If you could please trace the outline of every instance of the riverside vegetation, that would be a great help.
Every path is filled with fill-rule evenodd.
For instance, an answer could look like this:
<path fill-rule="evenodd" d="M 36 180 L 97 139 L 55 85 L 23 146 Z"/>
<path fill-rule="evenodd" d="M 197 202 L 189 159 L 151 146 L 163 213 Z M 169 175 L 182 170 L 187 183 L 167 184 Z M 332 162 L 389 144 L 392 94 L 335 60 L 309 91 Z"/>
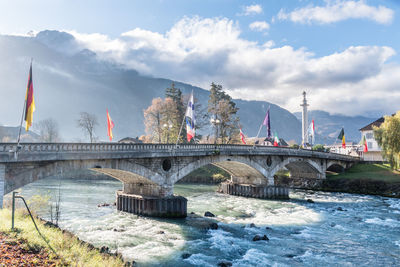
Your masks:
<path fill-rule="evenodd" d="M 30 266 L 35 263 L 38 266 L 125 266 L 121 258 L 102 253 L 91 245 L 83 242 L 68 232 L 64 231 L 45 222 L 37 219 L 35 220 L 41 233 L 47 238 L 48 244 L 39 236 L 29 216 L 23 210 L 17 209 L 15 215 L 15 229 L 11 232 L 11 210 L 7 208 L 0 210 L 0 242 L 0 248 L 2 249 L 0 257 L 0 265 L 9 266 L 8 264 L 15 266 Z M 50 245 L 58 255 L 56 255 L 49 247 Z"/>

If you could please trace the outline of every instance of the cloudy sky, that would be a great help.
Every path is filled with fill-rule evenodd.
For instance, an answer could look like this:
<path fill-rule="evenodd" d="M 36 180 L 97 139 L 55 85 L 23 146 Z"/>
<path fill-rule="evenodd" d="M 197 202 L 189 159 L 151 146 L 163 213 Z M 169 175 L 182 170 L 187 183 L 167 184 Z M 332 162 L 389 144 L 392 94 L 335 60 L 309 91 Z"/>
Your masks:
<path fill-rule="evenodd" d="M 109 0 L 16 0 L 10 1 L 0 0 L 0 34 L 25 34 L 30 31 L 36 32 L 47 29 L 62 30 L 73 34 L 80 44 L 96 52 L 101 58 L 121 63 L 146 75 L 175 79 L 208 89 L 211 82 L 220 83 L 233 97 L 251 100 L 264 100 L 278 104 L 294 112 L 300 110 L 299 104 L 302 90 L 308 91 L 311 108 L 349 115 L 367 115 L 374 116 L 391 113 L 400 109 L 400 0 L 322 0 L 318 1 L 298 0 L 243 1 L 235 0 L 161 0 L 157 1 Z"/>

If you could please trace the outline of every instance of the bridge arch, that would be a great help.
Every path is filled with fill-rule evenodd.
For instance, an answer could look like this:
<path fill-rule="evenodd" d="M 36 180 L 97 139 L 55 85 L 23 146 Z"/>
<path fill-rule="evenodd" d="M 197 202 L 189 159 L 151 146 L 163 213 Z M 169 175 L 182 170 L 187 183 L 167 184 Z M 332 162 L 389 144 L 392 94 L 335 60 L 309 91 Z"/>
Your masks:
<path fill-rule="evenodd" d="M 247 183 L 260 184 L 267 184 L 272 182 L 269 178 L 269 173 L 264 167 L 255 160 L 248 157 L 238 156 L 233 156 L 219 155 L 217 156 L 207 157 L 203 157 L 196 160 L 187 164 L 173 173 L 170 177 L 169 181 L 173 185 L 181 179 L 195 170 L 204 166 L 211 164 L 216 166 L 226 171 L 230 174 L 232 179 L 235 180 L 234 182 L 243 182 L 244 184 L 247 179 Z"/>
<path fill-rule="evenodd" d="M 321 179 L 325 178 L 324 162 L 318 160 L 316 161 L 312 159 L 299 157 L 290 157 L 285 159 L 280 163 L 276 164 L 276 165 L 270 173 L 274 176 L 279 170 L 286 168 L 290 173 L 290 177 L 307 178 L 314 178 Z"/>
<path fill-rule="evenodd" d="M 347 168 L 346 164 L 343 163 L 339 161 L 329 161 L 327 164 L 327 166 L 326 171 L 330 171 L 338 173 L 344 172 Z"/>
<path fill-rule="evenodd" d="M 62 161 L 36 164 L 32 166 L 28 164 L 24 167 L 11 170 L 10 173 L 6 174 L 5 185 L 5 194 L 17 189 L 25 185 L 47 177 L 55 176 L 73 172 L 78 170 L 89 169 L 112 177 L 124 183 L 124 187 L 127 184 L 144 184 L 156 186 L 163 186 L 166 180 L 159 174 L 145 167 L 135 163 L 130 160 L 123 160 L 106 160 Z"/>

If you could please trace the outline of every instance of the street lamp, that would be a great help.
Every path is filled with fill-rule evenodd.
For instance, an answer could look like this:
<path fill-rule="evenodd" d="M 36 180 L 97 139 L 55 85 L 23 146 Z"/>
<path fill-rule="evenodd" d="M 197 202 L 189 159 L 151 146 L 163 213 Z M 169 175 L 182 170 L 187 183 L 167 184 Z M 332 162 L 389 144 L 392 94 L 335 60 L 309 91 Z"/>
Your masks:
<path fill-rule="evenodd" d="M 218 143 L 217 142 L 218 136 L 218 125 L 220 122 L 220 120 L 216 118 L 211 118 L 210 121 L 214 126 L 215 128 L 215 139 L 214 144 Z"/>

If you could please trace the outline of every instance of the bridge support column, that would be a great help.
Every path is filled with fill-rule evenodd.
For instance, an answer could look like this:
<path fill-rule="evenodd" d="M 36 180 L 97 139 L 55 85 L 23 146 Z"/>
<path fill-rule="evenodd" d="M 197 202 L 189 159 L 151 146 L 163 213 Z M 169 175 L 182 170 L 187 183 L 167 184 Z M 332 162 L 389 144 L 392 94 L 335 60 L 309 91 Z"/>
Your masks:
<path fill-rule="evenodd" d="M 3 198 L 5 190 L 5 166 L 4 164 L 0 164 L 0 209 L 4 208 L 3 207 Z"/>
<path fill-rule="evenodd" d="M 145 196 L 130 194 L 123 193 L 122 191 L 117 191 L 116 195 L 117 201 L 117 210 L 131 213 L 140 215 L 153 217 L 172 218 L 185 218 L 187 215 L 187 199 L 183 197 L 179 196 L 158 197 L 152 196 Z"/>
<path fill-rule="evenodd" d="M 233 195 L 248 197 L 266 199 L 289 199 L 289 189 L 286 187 L 282 187 L 270 185 L 263 185 L 241 184 L 229 182 L 225 182 L 220 184 L 219 192 L 222 193 Z"/>
<path fill-rule="evenodd" d="M 275 181 L 273 180 L 275 180 L 273 176 L 272 177 L 268 177 L 268 185 L 273 186 L 275 185 Z"/>

